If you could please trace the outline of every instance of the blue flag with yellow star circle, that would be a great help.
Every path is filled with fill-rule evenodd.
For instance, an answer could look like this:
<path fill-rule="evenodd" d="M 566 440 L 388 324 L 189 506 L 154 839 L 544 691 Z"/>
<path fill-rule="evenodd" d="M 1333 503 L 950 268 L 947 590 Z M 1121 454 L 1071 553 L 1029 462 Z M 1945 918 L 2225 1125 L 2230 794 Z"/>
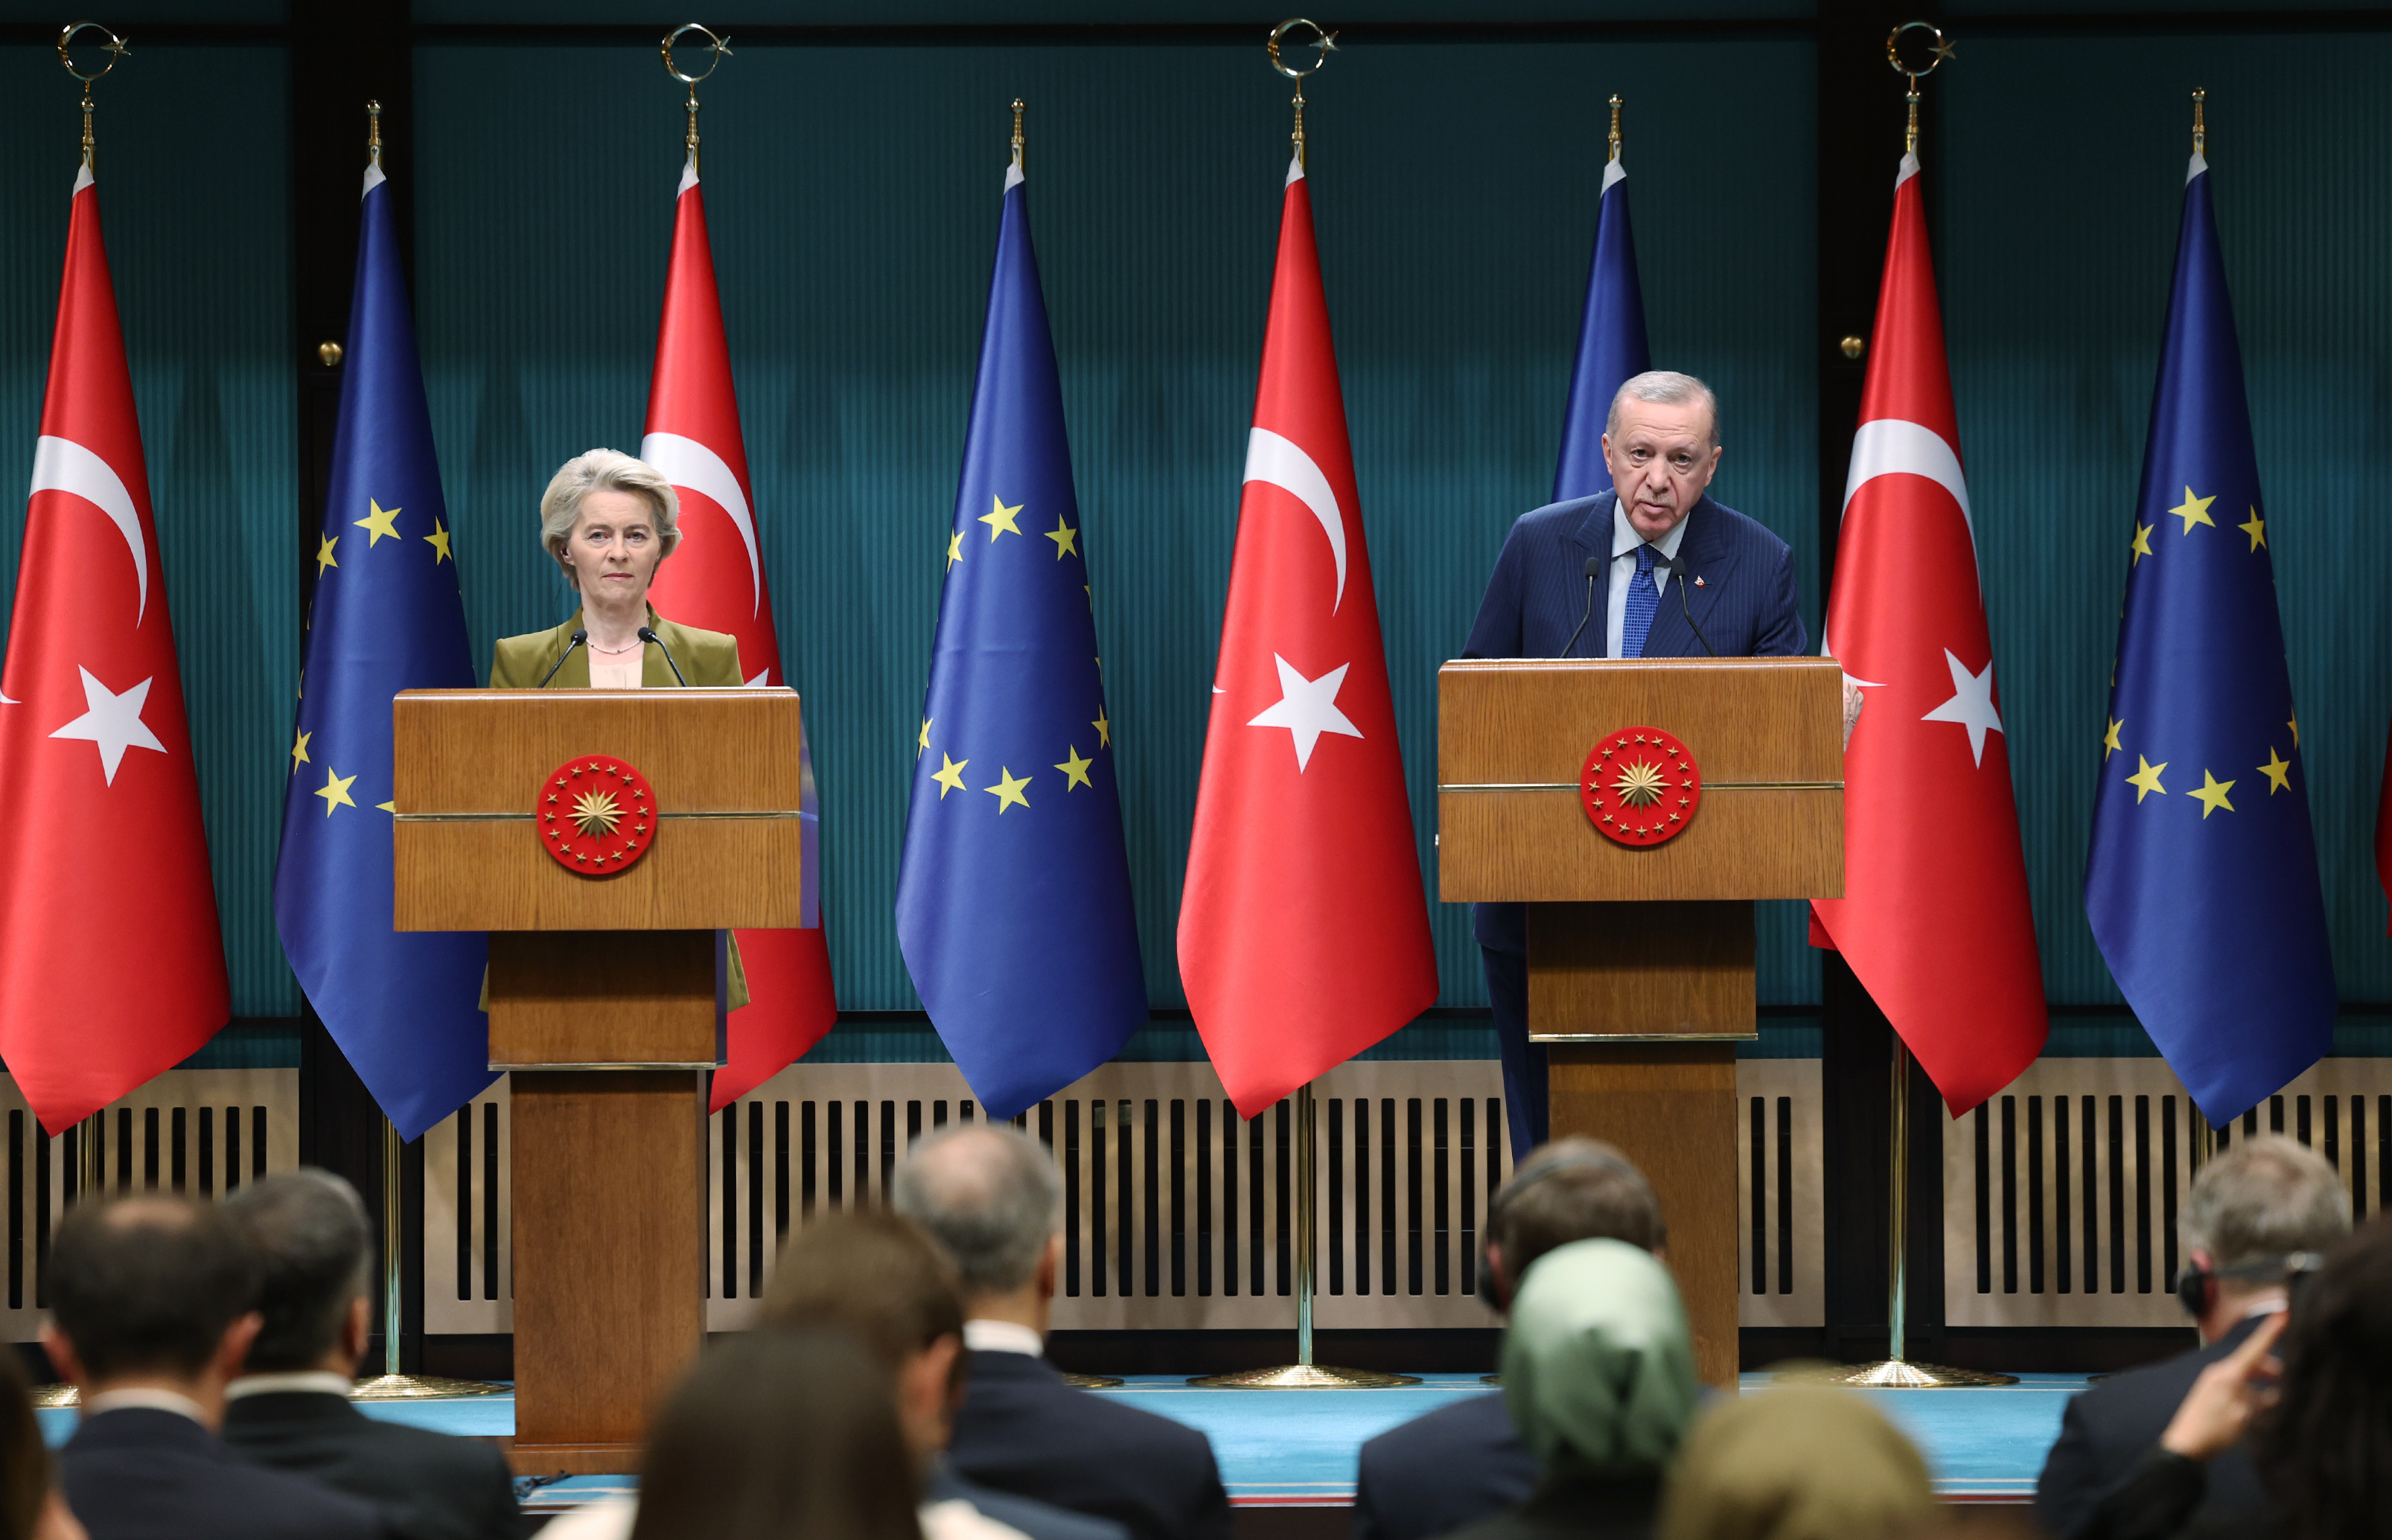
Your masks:
<path fill-rule="evenodd" d="M 937 552 L 944 576 L 894 910 L 904 958 L 933 1025 L 990 1117 L 1009 1119 L 1109 1060 L 1148 1016 L 1114 768 L 1114 731 L 1105 705 L 1081 518 L 1076 504 L 1056 360 L 1027 221 L 1026 190 L 1018 162 L 1007 172 L 993 283 L 955 513 Z"/>
<path fill-rule="evenodd" d="M 2215 1124 L 2237 1117 L 2285 1085 L 2330 1050 L 2336 994 L 2305 777 L 2236 331 L 2218 245 L 2205 162 L 2196 153 L 2189 170 L 2176 271 L 2135 524 L 2085 889 L 2090 927 L 2127 1003 L 2204 1115 Z"/>
<path fill-rule="evenodd" d="M 288 757 L 285 816 L 273 892 L 278 932 L 306 997 L 403 1139 L 411 1143 L 488 1084 L 487 1018 L 477 1005 L 488 945 L 482 933 L 399 933 L 393 928 L 393 697 L 403 689 L 474 687 L 475 679 L 387 186 L 378 166 L 368 171 L 336 432 L 306 637 L 296 728 Z"/>

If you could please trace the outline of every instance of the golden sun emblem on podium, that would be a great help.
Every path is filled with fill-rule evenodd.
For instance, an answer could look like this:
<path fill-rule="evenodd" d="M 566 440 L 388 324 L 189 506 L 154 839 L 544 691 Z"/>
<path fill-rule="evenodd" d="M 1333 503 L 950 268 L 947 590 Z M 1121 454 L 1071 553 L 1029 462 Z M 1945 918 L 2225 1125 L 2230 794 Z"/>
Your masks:
<path fill-rule="evenodd" d="M 653 844 L 658 817 L 654 790 L 637 769 L 611 756 L 594 755 L 571 759 L 544 778 L 537 796 L 533 819 L 543 847 L 563 868 L 582 876 L 613 876 L 634 865 Z"/>
<path fill-rule="evenodd" d="M 1701 801 L 1701 777 L 1692 755 L 1675 735 L 1653 727 L 1634 727 L 1604 734 L 1590 752 L 1582 768 L 1579 788 L 1582 805 L 1596 831 L 1615 844 L 1645 848 L 1670 840 L 1686 829 Z"/>

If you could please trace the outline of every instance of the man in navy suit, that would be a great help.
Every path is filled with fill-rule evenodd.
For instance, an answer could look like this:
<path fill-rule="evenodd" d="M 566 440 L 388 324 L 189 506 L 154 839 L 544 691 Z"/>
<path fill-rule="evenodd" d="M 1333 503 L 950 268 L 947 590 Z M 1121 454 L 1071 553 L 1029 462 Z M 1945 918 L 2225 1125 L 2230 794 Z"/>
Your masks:
<path fill-rule="evenodd" d="M 2305 1259 L 2327 1252 L 2351 1231 L 2350 1202 L 2334 1168 L 2311 1149 L 2279 1134 L 2236 1139 L 2230 1150 L 2204 1166 L 2187 1198 L 2178 1222 L 2202 1348 L 2110 1378 L 2068 1401 L 2060 1436 L 2048 1453 L 2034 1496 L 2035 1518 L 2045 1533 L 2060 1540 L 2093 1531 L 2101 1501 L 2125 1483 L 2159 1440 L 2203 1370 L 2239 1349 L 2266 1315 L 2287 1309 L 2286 1275 Z M 2269 1534 L 2281 1530 L 2280 1517 L 2239 1444 L 2207 1461 L 2205 1495 L 2192 1528 L 2206 1533 Z"/>
<path fill-rule="evenodd" d="M 1433 1540 L 1527 1500 L 1541 1476 L 1539 1465 L 1513 1423 L 1501 1392 L 1471 1394 L 1366 1441 L 1358 1453 L 1352 1540 Z M 1574 1136 L 1542 1146 L 1522 1162 L 1490 1205 L 1483 1236 L 1488 1303 L 1506 1312 L 1519 1282 L 1535 1261 L 1562 1246 L 1591 1238 L 1618 1239 L 1662 1257 L 1666 1236 L 1662 1210 L 1647 1179 L 1613 1146 L 1596 1140 Z"/>
<path fill-rule="evenodd" d="M 1469 658 L 1756 656 L 1800 654 L 1806 647 L 1790 549 L 1762 524 L 1712 500 L 1706 493 L 1722 456 L 1716 397 L 1702 382 L 1684 374 L 1653 370 L 1624 382 L 1613 399 L 1602 445 L 1615 489 L 1536 509 L 1516 520 L 1502 549 L 1462 655 Z M 1545 1055 L 1528 1042 L 1527 912 L 1524 904 L 1476 904 L 1475 922 L 1502 1058 L 1514 1159 L 1543 1143 L 1548 1135 Z"/>
<path fill-rule="evenodd" d="M 962 1124 L 921 1141 L 893 1176 L 891 1205 L 928 1231 L 953 1258 L 962 1280 L 966 1315 L 962 1332 L 970 1355 L 968 1394 L 955 1423 L 951 1456 L 959 1472 L 979 1483 L 1123 1524 L 1137 1540 L 1230 1540 L 1230 1508 L 1209 1441 L 1198 1430 L 1069 1385 L 1042 1355 L 1060 1262 L 1061 1188 L 1050 1156 L 1036 1142 L 1007 1124 Z"/>
<path fill-rule="evenodd" d="M 80 1390 L 81 1424 L 59 1456 L 67 1503 L 94 1540 L 378 1540 L 385 1529 L 374 1508 L 306 1479 L 250 1464 L 218 1440 L 227 1386 L 260 1327 L 256 1270 L 232 1224 L 217 1207 L 152 1195 L 84 1202 L 71 1210 L 53 1239 L 49 1263 L 50 1322 L 41 1335 L 53 1365 Z"/>

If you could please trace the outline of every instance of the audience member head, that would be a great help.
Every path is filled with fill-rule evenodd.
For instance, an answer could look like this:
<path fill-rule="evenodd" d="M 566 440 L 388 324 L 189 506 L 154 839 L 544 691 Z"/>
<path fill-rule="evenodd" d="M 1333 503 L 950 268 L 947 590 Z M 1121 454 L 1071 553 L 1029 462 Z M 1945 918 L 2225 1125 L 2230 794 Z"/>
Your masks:
<path fill-rule="evenodd" d="M 1038 1142 L 1008 1123 L 957 1125 L 922 1140 L 893 1174 L 891 1207 L 922 1226 L 946 1251 L 956 1265 L 968 1314 L 1018 1321 L 1044 1333 L 1060 1262 L 1061 1188 L 1052 1158 Z"/>
<path fill-rule="evenodd" d="M 2380 1213 L 2331 1252 L 2322 1270 L 2299 1281 L 2277 1354 L 2283 1364 L 2277 1403 L 2258 1418 L 2254 1453 L 2263 1478 L 2284 1509 L 2284 1534 L 2321 1540 L 2384 1540 L 2392 1535 L 2392 1223 Z"/>
<path fill-rule="evenodd" d="M 707 1351 L 668 1401 L 649 1430 L 632 1540 L 920 1540 L 916 1474 L 885 1373 L 855 1338 L 838 1330 L 765 1327 Z"/>
<path fill-rule="evenodd" d="M 367 1346 L 373 1235 L 364 1205 L 350 1184 L 329 1171 L 309 1168 L 271 1174 L 240 1189 L 224 1204 L 259 1268 L 262 1326 L 247 1354 L 244 1373 L 260 1374 L 320 1370 L 353 1376 Z"/>
<path fill-rule="evenodd" d="M 912 1221 L 885 1210 L 846 1210 L 819 1217 L 789 1236 L 761 1306 L 765 1325 L 784 1328 L 827 1328 L 849 1332 L 869 1352 L 894 1383 L 897 1411 L 916 1457 L 927 1461 L 945 1447 L 962 1393 L 964 1365 L 961 1339 L 964 1314 L 954 1268 L 933 1241 Z"/>
<path fill-rule="evenodd" d="M 1503 1393 L 1513 1421 L 1550 1477 L 1611 1479 L 1658 1474 L 1675 1453 L 1698 1395 L 1690 1330 L 1676 1287 L 1666 1268 L 1646 1250 L 1618 1239 L 1600 1238 L 1571 1242 L 1543 1255 L 1527 1272 L 1514 1299 L 1502 1351 Z"/>
<path fill-rule="evenodd" d="M 2186 1303 L 2193 1309 L 2204 1339 L 2216 1341 L 2262 1300 L 2283 1296 L 2284 1259 L 2298 1252 L 2326 1253 L 2351 1230 L 2349 1199 L 2334 1167 L 2307 1146 L 2278 1134 L 2244 1137 L 2202 1169 L 2179 1215 L 2179 1236 L 2190 1273 L 2207 1275 L 2186 1280 Z"/>
<path fill-rule="evenodd" d="M 52 1464 L 32 1404 L 22 1361 L 13 1348 L 0 1352 L 0 1540 L 85 1540 L 84 1531 L 66 1506 L 62 1490 L 54 1478 Z"/>
<path fill-rule="evenodd" d="M 1491 1304 L 1507 1310 L 1517 1281 L 1540 1257 L 1570 1242 L 1598 1238 L 1616 1239 L 1657 1254 L 1663 1250 L 1666 1235 L 1659 1201 L 1646 1179 L 1614 1145 L 1576 1135 L 1540 1145 L 1520 1163 L 1491 1201 L 1483 1235 Z"/>
<path fill-rule="evenodd" d="M 237 1231 L 220 1208 L 159 1194 L 82 1202 L 67 1213 L 52 1240 L 48 1275 L 52 1321 L 44 1327 L 43 1342 L 61 1374 L 79 1387 L 84 1405 L 110 1390 L 138 1388 L 169 1391 L 195 1402 L 211 1426 L 220 1419 L 224 1386 L 238 1370 L 261 1323 L 255 1310 L 256 1271 Z"/>
<path fill-rule="evenodd" d="M 1722 1404 L 1694 1423 L 1664 1498 L 1658 1540 L 1871 1540 L 1905 1531 L 1928 1519 L 1935 1508 L 1929 1472 L 1917 1449 L 1857 1393 L 1825 1387 L 1791 1385 Z"/>

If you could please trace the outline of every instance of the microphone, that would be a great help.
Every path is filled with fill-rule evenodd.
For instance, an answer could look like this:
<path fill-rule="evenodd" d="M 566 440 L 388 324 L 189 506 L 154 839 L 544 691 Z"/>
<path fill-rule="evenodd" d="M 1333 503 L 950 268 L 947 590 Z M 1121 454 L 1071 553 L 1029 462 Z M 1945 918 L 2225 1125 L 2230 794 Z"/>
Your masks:
<path fill-rule="evenodd" d="M 685 679 L 666 644 L 653 628 L 644 626 L 637 631 L 638 639 L 644 642 L 656 645 L 665 657 L 678 682 L 683 687 L 687 687 Z"/>
<path fill-rule="evenodd" d="M 1566 658 L 1591 618 L 1595 581 L 1608 564 L 1601 559 L 1596 557 L 1588 557 L 1584 568 L 1587 584 L 1586 606 L 1580 621 L 1559 655 Z"/>
<path fill-rule="evenodd" d="M 1686 590 L 1686 584 L 1683 561 L 1661 558 L 1676 572 L 1681 598 L 1682 615 L 1709 656 L 1715 658 L 1719 655 L 1692 618 Z"/>
<path fill-rule="evenodd" d="M 578 628 L 570 634 L 568 646 L 560 656 L 556 663 L 543 679 L 540 687 L 544 690 L 573 652 L 586 643 L 589 635 L 585 628 Z"/>

